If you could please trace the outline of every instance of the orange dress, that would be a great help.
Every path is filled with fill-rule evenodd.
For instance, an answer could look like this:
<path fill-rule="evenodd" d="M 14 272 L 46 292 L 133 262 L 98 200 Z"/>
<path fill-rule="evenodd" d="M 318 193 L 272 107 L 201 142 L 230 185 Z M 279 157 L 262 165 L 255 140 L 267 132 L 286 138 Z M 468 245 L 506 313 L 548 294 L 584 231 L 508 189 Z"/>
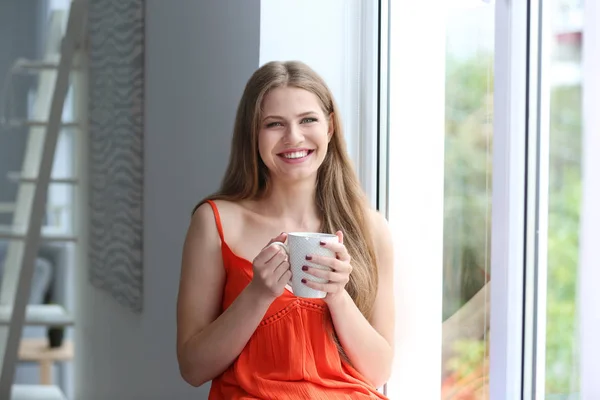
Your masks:
<path fill-rule="evenodd" d="M 266 399 L 272 400 L 327 399 L 387 399 L 380 393 L 357 371 L 342 359 L 330 334 L 334 329 L 326 303 L 321 299 L 301 299 L 286 289 L 283 294 L 273 302 L 242 352 L 229 368 L 213 380 L 209 395 L 209 400 Z M 216 223 L 221 240 L 221 247 L 226 277 L 222 303 L 223 311 L 230 305 L 250 282 L 253 276 L 252 263 L 234 254 L 225 242 L 219 214 L 214 202 L 208 201 L 214 211 Z"/>

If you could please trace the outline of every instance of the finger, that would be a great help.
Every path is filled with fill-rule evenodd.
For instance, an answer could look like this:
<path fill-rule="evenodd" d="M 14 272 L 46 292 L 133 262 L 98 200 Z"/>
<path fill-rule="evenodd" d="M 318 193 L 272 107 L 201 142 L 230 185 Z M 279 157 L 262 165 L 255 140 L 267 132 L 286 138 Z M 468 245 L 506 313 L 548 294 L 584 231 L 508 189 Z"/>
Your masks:
<path fill-rule="evenodd" d="M 276 260 L 281 256 L 277 255 L 272 261 L 271 263 L 263 264 L 254 269 L 254 275 L 259 276 L 262 281 L 268 286 L 277 285 L 282 274 L 288 269 L 289 269 L 289 265 L 287 261 L 287 257 L 284 258 L 286 259 Z"/>
<path fill-rule="evenodd" d="M 254 260 L 254 264 L 264 264 L 269 262 L 275 257 L 281 254 L 286 255 L 288 254 L 285 251 L 281 246 L 271 244 L 266 247 L 261 250 L 261 251 Z"/>
<path fill-rule="evenodd" d="M 273 274 L 275 277 L 277 281 L 286 273 L 286 271 L 290 270 L 290 266 L 289 261 L 285 259 L 274 269 Z"/>
<path fill-rule="evenodd" d="M 306 286 L 316 290 L 328 293 L 334 293 L 339 292 L 340 288 L 339 284 L 335 283 L 322 283 L 314 282 L 309 280 L 303 279 L 302 282 Z"/>
<path fill-rule="evenodd" d="M 342 243 L 338 242 L 329 242 L 321 241 L 320 243 L 321 247 L 326 248 L 332 251 L 336 254 L 336 258 L 346 261 L 350 261 L 351 258 L 348 252 L 346 247 Z"/>
<path fill-rule="evenodd" d="M 285 243 L 285 242 L 287 238 L 287 233 L 283 232 L 277 236 L 269 241 L 269 242 L 266 247 L 270 245 L 275 242 L 280 242 Z"/>
<path fill-rule="evenodd" d="M 292 274 L 291 270 L 288 269 L 282 274 L 278 281 L 278 284 L 284 285 L 288 284 L 292 276 Z"/>
<path fill-rule="evenodd" d="M 268 266 L 269 266 L 271 271 L 275 271 L 281 264 L 288 261 L 288 257 L 286 252 L 282 250 L 277 253 L 269 260 L 264 264 Z"/>
<path fill-rule="evenodd" d="M 351 270 L 350 264 L 329 256 L 311 255 L 313 256 L 307 256 L 307 260 L 315 264 L 325 267 L 329 267 L 335 271 L 344 272 L 350 272 Z"/>
<path fill-rule="evenodd" d="M 284 248 L 283 249 L 281 245 L 277 245 L 273 246 L 273 244 L 277 242 L 284 243 L 286 243 L 285 242 L 287 238 L 287 233 L 283 232 L 277 236 L 271 239 L 268 243 L 263 249 L 263 251 L 268 248 L 275 248 L 283 251 L 287 253 Z M 271 259 L 278 253 L 276 252 L 271 253 L 267 253 L 266 256 L 268 258 L 262 258 L 258 261 L 265 263 L 271 262 Z"/>
<path fill-rule="evenodd" d="M 336 233 L 336 236 L 338 236 L 339 243 L 343 244 L 343 232 L 340 230 L 339 229 Z"/>
<path fill-rule="evenodd" d="M 329 270 L 325 270 L 317 268 L 305 266 L 305 269 L 303 266 L 303 271 L 315 277 L 323 279 L 330 282 L 337 282 L 339 283 L 348 281 L 348 273 L 342 273 L 336 272 Z"/>

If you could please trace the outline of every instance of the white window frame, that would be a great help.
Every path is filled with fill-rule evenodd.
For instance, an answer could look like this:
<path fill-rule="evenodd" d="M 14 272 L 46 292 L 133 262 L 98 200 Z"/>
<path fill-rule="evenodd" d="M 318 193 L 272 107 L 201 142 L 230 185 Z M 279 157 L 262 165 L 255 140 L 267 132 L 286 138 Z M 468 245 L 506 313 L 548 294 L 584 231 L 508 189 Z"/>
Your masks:
<path fill-rule="evenodd" d="M 382 27 L 381 16 L 387 16 L 387 0 L 375 0 L 360 2 L 360 41 L 358 57 L 360 61 L 359 66 L 360 83 L 358 96 L 359 108 L 358 129 L 356 142 L 358 145 L 356 166 L 359 178 L 372 207 L 382 211 L 382 199 L 380 195 L 380 182 L 381 166 L 380 157 L 386 153 L 380 151 L 380 143 L 388 129 L 382 129 L 380 122 L 384 120 L 381 116 L 380 105 L 387 104 L 387 99 L 383 98 L 386 102 L 381 102 L 381 92 L 387 88 L 387 79 L 382 83 L 387 73 L 387 68 L 382 71 L 383 56 L 387 57 L 387 51 L 381 51 L 387 45 L 382 43 L 382 32 L 387 32 L 387 25 Z"/>
<path fill-rule="evenodd" d="M 546 343 L 547 282 L 548 262 L 549 176 L 550 110 L 552 22 L 551 5 L 543 6 L 539 0 L 529 2 L 529 39 L 528 102 L 529 108 L 527 142 L 527 181 L 525 202 L 527 211 L 525 257 L 525 283 L 523 357 L 523 370 L 522 399 L 545 399 Z"/>
<path fill-rule="evenodd" d="M 538 311 L 545 305 L 545 284 L 540 287 L 539 282 L 545 275 L 542 268 L 537 269 L 538 263 L 546 258 L 544 243 L 547 239 L 547 206 L 547 196 L 537 188 L 547 188 L 547 180 L 543 179 L 545 167 L 539 162 L 549 144 L 541 136 L 539 95 L 541 90 L 539 73 L 540 57 L 539 2 L 533 0 L 529 2 L 496 1 L 496 26 L 494 116 L 494 144 L 492 210 L 492 228 L 490 382 L 490 400 L 535 399 L 535 391 L 541 389 L 537 379 L 541 378 L 539 367 L 545 350 L 538 351 L 536 340 L 545 335 L 545 307 L 540 315 Z"/>
<path fill-rule="evenodd" d="M 527 52 L 526 41 L 528 25 L 526 3 L 498 1 L 496 6 L 495 88 L 494 99 L 494 141 L 492 215 L 491 306 L 490 377 L 490 400 L 520 399 L 522 394 L 522 374 L 524 281 L 525 231 L 525 174 L 526 162 L 525 145 L 527 124 L 526 119 Z"/>
<path fill-rule="evenodd" d="M 600 369 L 598 358 L 600 351 L 600 343 L 597 339 L 600 335 L 600 292 L 598 288 L 600 273 L 597 250 L 600 233 L 600 180 L 598 173 L 600 169 L 600 159 L 597 154 L 600 149 L 600 113 L 598 113 L 598 105 L 600 101 L 600 79 L 598 75 L 600 68 L 600 30 L 598 26 L 600 19 L 600 6 L 597 1 L 584 1 L 583 80 L 583 137 L 582 146 L 583 172 L 581 223 L 578 304 L 579 323 L 581 395 L 582 400 L 600 398 Z"/>

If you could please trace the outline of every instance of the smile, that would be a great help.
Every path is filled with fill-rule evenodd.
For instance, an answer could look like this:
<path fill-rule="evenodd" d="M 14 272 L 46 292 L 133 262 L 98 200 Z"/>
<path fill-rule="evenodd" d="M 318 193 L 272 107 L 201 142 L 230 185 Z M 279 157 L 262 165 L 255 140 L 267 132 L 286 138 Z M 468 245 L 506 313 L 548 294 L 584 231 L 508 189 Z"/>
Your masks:
<path fill-rule="evenodd" d="M 288 160 L 297 160 L 302 159 L 306 157 L 311 154 L 314 150 L 310 150 L 306 149 L 305 150 L 301 150 L 289 152 L 282 153 L 278 154 L 279 156 Z"/>

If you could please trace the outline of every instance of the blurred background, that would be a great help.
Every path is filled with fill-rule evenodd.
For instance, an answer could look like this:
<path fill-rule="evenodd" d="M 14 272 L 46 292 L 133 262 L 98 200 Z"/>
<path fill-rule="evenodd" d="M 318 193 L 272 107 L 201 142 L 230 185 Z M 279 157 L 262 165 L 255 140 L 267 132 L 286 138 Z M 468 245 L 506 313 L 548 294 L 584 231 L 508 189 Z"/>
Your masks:
<path fill-rule="evenodd" d="M 309 64 L 326 79 L 340 105 L 349 151 L 371 203 L 385 213 L 398 240 L 396 369 L 384 391 L 392 398 L 459 400 L 500 399 L 493 388 L 495 360 L 489 356 L 493 341 L 506 339 L 493 332 L 492 311 L 512 303 L 509 291 L 492 296 L 494 276 L 522 273 L 526 293 L 520 293 L 522 309 L 506 311 L 524 314 L 519 359 L 536 364 L 534 375 L 523 372 L 523 387 L 534 386 L 532 399 L 562 400 L 595 399 L 592 386 L 582 393 L 581 311 L 600 301 L 596 296 L 580 303 L 581 285 L 600 264 L 588 254 L 582 261 L 582 232 L 593 239 L 600 231 L 583 228 L 584 192 L 600 187 L 593 173 L 584 181 L 585 148 L 586 128 L 584 92 L 596 93 L 597 83 L 585 73 L 585 61 L 600 67 L 598 50 L 585 55 L 584 36 L 596 43 L 599 34 L 589 28 L 599 16 L 597 5 L 581 0 L 545 0 L 539 14 L 531 12 L 524 18 L 540 26 L 539 43 L 518 56 L 539 62 L 539 92 L 527 112 L 539 114 L 539 136 L 534 143 L 523 137 L 523 154 L 538 145 L 537 163 L 530 159 L 521 172 L 528 196 L 515 200 L 531 213 L 533 201 L 539 228 L 534 245 L 527 241 L 524 251 L 539 254 L 533 263 L 498 264 L 491 249 L 501 227 L 491 223 L 504 204 L 494 189 L 494 176 L 511 168 L 510 159 L 494 166 L 495 152 L 502 152 L 514 127 L 497 123 L 513 114 L 494 115 L 507 89 L 499 96 L 497 65 L 510 65 L 505 57 L 511 19 L 495 1 L 448 0 L 429 5 L 408 1 L 301 0 L 80 0 L 85 7 L 70 17 L 83 23 L 80 30 L 68 31 L 71 0 L 1 0 L 0 11 L 0 311 L 3 364 L 1 382 L 18 384 L 23 396 L 40 386 L 58 389 L 49 399 L 119 399 L 206 398 L 209 385 L 192 389 L 180 378 L 175 355 L 175 308 L 181 247 L 193 205 L 218 187 L 228 156 L 235 109 L 247 79 L 257 67 L 271 60 L 299 59 Z M 28 230 L 35 226 L 34 191 L 48 193 L 41 211 L 41 240 L 38 245 Z M 55 146 L 47 141 L 54 130 L 57 138 L 49 180 L 38 177 L 44 152 Z M 26 306 L 23 330 L 9 310 L 20 301 Z M 27 291 L 16 290 L 20 271 L 31 271 Z M 59 125 L 51 126 L 52 111 L 60 102 Z M 19 333 L 19 341 L 7 341 L 9 329 Z M 60 66 L 70 42 L 73 55 Z M 32 263 L 26 264 L 28 251 L 36 252 Z M 587 132 L 599 132 L 589 121 Z M 68 81 L 57 79 L 63 70 Z M 63 85 L 67 94 L 56 97 Z"/>

